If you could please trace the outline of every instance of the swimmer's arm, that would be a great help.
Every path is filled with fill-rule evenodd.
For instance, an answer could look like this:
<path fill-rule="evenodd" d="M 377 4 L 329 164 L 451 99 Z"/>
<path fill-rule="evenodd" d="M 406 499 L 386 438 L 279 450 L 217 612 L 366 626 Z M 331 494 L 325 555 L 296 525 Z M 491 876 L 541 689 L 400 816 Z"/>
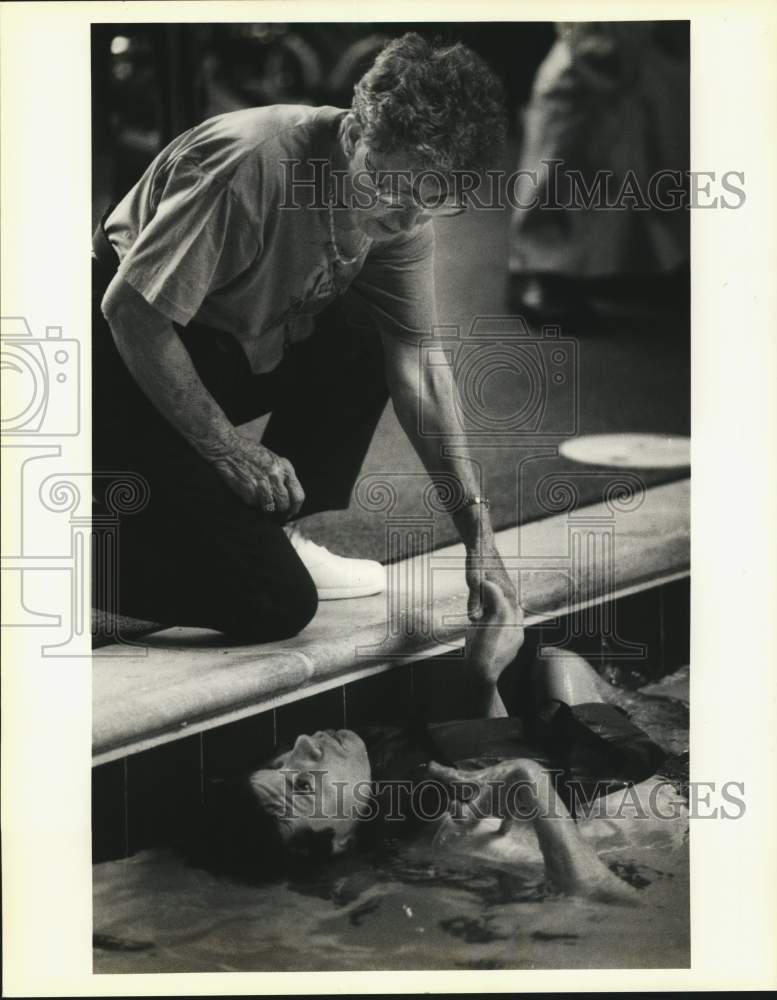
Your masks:
<path fill-rule="evenodd" d="M 620 902 L 633 903 L 637 902 L 635 890 L 615 875 L 600 859 L 591 845 L 583 839 L 573 819 L 553 788 L 551 774 L 534 761 L 524 761 L 524 773 L 531 778 L 530 788 L 536 815 L 533 822 L 549 881 L 562 892 L 596 899 L 606 902 Z"/>
<path fill-rule="evenodd" d="M 304 494 L 290 463 L 241 433 L 230 421 L 202 382 L 183 343 L 169 319 L 146 301 L 141 294 L 117 275 L 112 280 L 102 301 L 102 311 L 110 327 L 118 351 L 135 381 L 157 410 L 203 458 L 210 462 L 227 485 L 248 505 L 260 505 L 263 509 L 297 513 L 304 499 Z"/>
<path fill-rule="evenodd" d="M 636 902 L 635 891 L 610 871 L 580 834 L 573 819 L 555 791 L 551 774 L 535 761 L 525 757 L 500 763 L 477 772 L 462 771 L 431 762 L 428 767 L 428 777 L 444 782 L 467 801 L 460 814 L 464 824 L 494 816 L 503 819 L 498 833 L 509 837 L 513 824 L 531 822 L 542 854 L 548 879 L 560 892 L 611 902 Z"/>
<path fill-rule="evenodd" d="M 468 671 L 463 694 L 463 709 L 462 718 L 506 718 L 509 714 L 499 692 L 495 681 L 481 678 Z"/>

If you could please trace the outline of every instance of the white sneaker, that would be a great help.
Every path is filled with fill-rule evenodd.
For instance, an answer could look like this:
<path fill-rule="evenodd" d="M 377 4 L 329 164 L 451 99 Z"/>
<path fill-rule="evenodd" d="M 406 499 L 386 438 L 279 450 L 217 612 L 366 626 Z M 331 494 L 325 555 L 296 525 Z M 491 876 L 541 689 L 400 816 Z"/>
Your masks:
<path fill-rule="evenodd" d="M 386 579 L 385 569 L 378 561 L 341 557 L 331 552 L 325 547 L 315 543 L 304 535 L 296 525 L 292 524 L 283 528 L 292 545 L 310 574 L 316 586 L 320 600 L 327 600 L 363 597 L 379 593 L 386 589 Z"/>

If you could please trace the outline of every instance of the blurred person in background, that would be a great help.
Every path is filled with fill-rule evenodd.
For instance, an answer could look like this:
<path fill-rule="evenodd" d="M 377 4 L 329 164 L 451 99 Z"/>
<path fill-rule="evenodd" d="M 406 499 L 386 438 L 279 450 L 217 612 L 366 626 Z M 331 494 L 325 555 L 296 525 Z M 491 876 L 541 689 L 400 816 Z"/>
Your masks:
<path fill-rule="evenodd" d="M 486 499 L 466 454 L 444 447 L 460 431 L 453 405 L 452 370 L 446 365 L 419 369 L 419 339 L 429 336 L 436 322 L 432 260 L 434 215 L 456 215 L 464 209 L 445 187 L 457 170 L 481 171 L 497 157 L 506 132 L 500 87 L 484 62 L 462 44 L 435 46 L 413 33 L 390 42 L 356 86 L 351 109 L 282 105 L 238 110 L 212 118 L 181 134 L 159 153 L 133 188 L 107 213 L 95 233 L 93 245 L 93 470 L 136 470 L 150 483 L 147 507 L 124 522 L 118 563 L 119 613 L 161 623 L 209 627 L 256 642 L 293 636 L 313 618 L 318 600 L 364 596 L 384 589 L 384 568 L 377 562 L 339 557 L 304 536 L 290 522 L 302 515 L 345 507 L 386 401 L 391 398 L 400 423 L 442 492 L 465 547 L 470 617 L 481 614 L 481 586 L 489 578 L 515 604 L 515 591 L 496 550 Z M 240 428 L 268 411 L 272 415 L 261 443 Z M 111 581 L 96 581 L 96 601 L 105 600 Z M 421 171 L 434 171 L 420 186 L 410 181 Z M 418 426 L 421 401 L 425 409 L 425 435 Z"/>
<path fill-rule="evenodd" d="M 657 294 L 683 294 L 689 257 L 689 218 L 683 205 L 667 209 L 647 204 L 651 178 L 659 171 L 679 172 L 673 186 L 683 186 L 689 165 L 689 80 L 687 22 L 576 22 L 557 24 L 557 39 L 538 70 L 524 117 L 524 135 L 519 167 L 525 173 L 517 188 L 518 202 L 512 214 L 509 265 L 513 308 L 560 319 L 593 304 L 613 308 L 624 300 L 644 304 Z M 595 190 L 597 171 L 607 171 L 608 200 L 621 208 L 586 207 L 565 174 L 578 171 L 586 188 Z M 666 195 L 668 176 L 660 197 L 669 205 Z"/>

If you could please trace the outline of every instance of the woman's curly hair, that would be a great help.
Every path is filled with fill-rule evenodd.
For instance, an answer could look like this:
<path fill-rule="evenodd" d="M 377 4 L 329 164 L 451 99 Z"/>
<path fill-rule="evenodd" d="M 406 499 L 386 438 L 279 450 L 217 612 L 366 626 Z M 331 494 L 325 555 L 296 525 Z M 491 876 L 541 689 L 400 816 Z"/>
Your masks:
<path fill-rule="evenodd" d="M 503 95 L 501 85 L 483 59 L 461 43 L 449 44 L 428 41 L 416 33 L 408 33 L 387 44 L 368 71 L 355 86 L 352 109 L 361 126 L 365 141 L 377 152 L 389 153 L 399 151 L 411 152 L 418 167 L 450 173 L 456 170 L 482 171 L 498 157 L 505 138 L 506 126 Z"/>

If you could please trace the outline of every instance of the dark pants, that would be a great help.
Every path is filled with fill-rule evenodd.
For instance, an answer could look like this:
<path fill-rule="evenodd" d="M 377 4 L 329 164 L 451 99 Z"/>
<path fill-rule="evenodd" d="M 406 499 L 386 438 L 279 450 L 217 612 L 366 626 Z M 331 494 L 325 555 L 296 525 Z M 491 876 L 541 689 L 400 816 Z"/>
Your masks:
<path fill-rule="evenodd" d="M 262 642 L 289 637 L 304 628 L 316 613 L 317 595 L 312 580 L 281 528 L 285 517 L 248 506 L 227 487 L 215 471 L 156 410 L 137 385 L 119 355 L 99 305 L 118 263 L 100 230 L 95 239 L 98 258 L 93 264 L 93 468 L 95 475 L 95 514 L 101 511 L 101 485 L 127 471 L 142 474 L 150 489 L 149 502 L 141 511 L 122 517 L 119 530 L 116 606 L 103 609 L 161 623 L 213 628 L 241 638 Z M 289 348 L 281 365 L 269 374 L 254 375 L 238 342 L 230 334 L 194 324 L 176 328 L 203 383 L 236 426 L 272 412 L 262 443 L 291 462 L 307 496 L 299 516 L 324 510 L 345 508 L 388 396 L 378 333 L 348 325 L 337 303 L 319 316 L 313 336 Z M 111 591 L 96 569 L 94 604 L 102 606 L 100 595 Z"/>

